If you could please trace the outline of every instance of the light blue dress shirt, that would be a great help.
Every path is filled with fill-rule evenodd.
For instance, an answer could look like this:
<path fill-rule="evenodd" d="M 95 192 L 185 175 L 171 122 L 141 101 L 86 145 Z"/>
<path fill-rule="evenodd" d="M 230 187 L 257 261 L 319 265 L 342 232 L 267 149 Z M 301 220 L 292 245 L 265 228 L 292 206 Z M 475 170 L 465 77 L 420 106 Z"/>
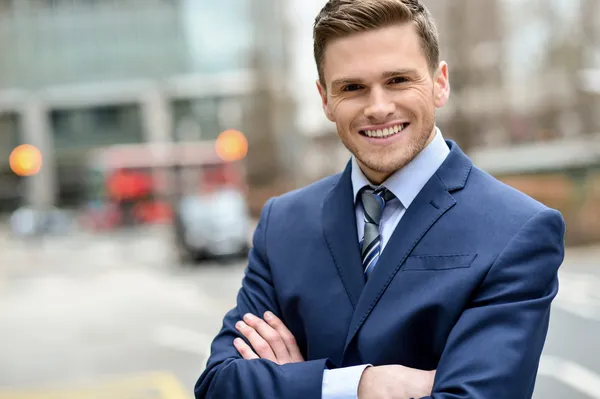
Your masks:
<path fill-rule="evenodd" d="M 392 192 L 397 197 L 387 203 L 382 214 L 380 225 L 381 244 L 383 251 L 393 232 L 407 209 L 425 185 L 443 163 L 449 153 L 449 149 L 439 129 L 436 127 L 436 134 L 433 140 L 408 164 L 388 178 L 382 185 Z M 366 367 L 371 366 L 369 364 L 324 371 L 322 390 L 322 399 L 357 399 L 360 379 Z M 364 224 L 364 213 L 361 202 L 357 202 L 357 195 L 360 189 L 366 185 L 375 187 L 363 174 L 354 157 L 353 156 L 351 179 L 353 187 L 358 237 L 359 242 L 363 238 Z"/>

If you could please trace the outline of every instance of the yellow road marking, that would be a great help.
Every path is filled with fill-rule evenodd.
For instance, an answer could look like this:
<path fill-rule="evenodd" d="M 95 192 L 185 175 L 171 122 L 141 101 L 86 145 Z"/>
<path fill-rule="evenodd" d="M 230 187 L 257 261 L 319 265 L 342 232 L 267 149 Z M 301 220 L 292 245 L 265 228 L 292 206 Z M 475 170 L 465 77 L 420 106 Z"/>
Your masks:
<path fill-rule="evenodd" d="M 185 389 L 180 382 L 173 374 L 166 372 L 153 372 L 124 377 L 117 380 L 96 382 L 87 386 L 81 386 L 66 388 L 43 389 L 15 391 L 0 391 L 0 399 L 192 399 L 191 389 Z"/>

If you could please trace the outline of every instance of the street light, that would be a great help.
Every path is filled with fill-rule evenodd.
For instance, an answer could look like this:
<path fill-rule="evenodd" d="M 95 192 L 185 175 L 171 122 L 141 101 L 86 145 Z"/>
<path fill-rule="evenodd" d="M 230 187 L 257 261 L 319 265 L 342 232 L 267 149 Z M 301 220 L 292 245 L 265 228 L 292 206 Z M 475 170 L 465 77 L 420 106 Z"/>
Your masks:
<path fill-rule="evenodd" d="M 219 135 L 215 143 L 217 155 L 224 161 L 238 161 L 242 159 L 247 155 L 248 149 L 248 141 L 243 133 L 235 129 L 231 129 L 223 132 Z"/>
<path fill-rule="evenodd" d="M 15 148 L 11 153 L 9 159 L 9 164 L 12 171 L 19 176 L 32 176 L 36 174 L 40 171 L 42 164 L 42 154 L 38 148 L 29 144 L 22 144 Z"/>

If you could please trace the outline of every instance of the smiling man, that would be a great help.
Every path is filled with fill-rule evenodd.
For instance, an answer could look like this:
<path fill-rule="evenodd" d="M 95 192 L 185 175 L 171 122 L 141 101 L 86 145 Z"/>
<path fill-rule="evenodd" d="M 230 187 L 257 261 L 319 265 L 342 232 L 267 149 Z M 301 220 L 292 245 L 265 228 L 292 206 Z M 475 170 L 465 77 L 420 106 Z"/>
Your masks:
<path fill-rule="evenodd" d="M 317 84 L 326 116 L 335 124 L 341 141 L 353 153 L 344 171 L 296 191 L 268 200 L 262 211 L 236 307 L 225 316 L 223 326 L 212 345 L 207 366 L 195 386 L 196 398 L 368 399 L 372 398 L 499 399 L 531 398 L 548 326 L 550 305 L 558 290 L 557 272 L 564 255 L 564 221 L 559 213 L 503 184 L 476 167 L 452 140 L 445 140 L 435 122 L 435 111 L 447 103 L 450 91 L 448 64 L 439 60 L 438 34 L 428 10 L 417 0 L 329 0 L 315 20 L 314 47 L 319 76 Z"/>

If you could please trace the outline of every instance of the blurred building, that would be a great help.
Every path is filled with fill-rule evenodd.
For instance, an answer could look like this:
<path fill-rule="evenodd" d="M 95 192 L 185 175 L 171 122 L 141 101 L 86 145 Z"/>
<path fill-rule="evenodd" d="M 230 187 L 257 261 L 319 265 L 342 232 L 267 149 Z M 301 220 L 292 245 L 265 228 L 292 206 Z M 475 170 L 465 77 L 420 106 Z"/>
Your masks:
<path fill-rule="evenodd" d="M 181 139 L 215 138 L 225 128 L 242 128 L 242 113 L 253 90 L 254 77 L 250 69 L 254 38 L 250 0 L 222 0 L 218 2 L 199 0 L 3 0 L 0 4 L 0 140 L 0 208 L 11 209 L 20 201 L 21 194 L 39 204 L 74 205 L 82 201 L 87 149 L 110 144 Z M 44 153 L 44 165 L 39 175 L 24 180 L 25 186 L 8 168 L 8 153 L 21 142 L 35 143 Z"/>

